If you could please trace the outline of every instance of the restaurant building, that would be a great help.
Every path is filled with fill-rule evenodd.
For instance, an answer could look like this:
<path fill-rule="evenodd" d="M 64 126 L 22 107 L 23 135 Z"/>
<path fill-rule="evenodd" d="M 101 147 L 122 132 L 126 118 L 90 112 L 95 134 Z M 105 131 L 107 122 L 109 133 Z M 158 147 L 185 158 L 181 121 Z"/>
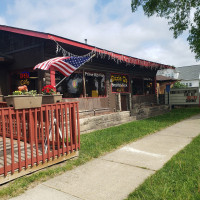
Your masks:
<path fill-rule="evenodd" d="M 49 34 L 17 28 L 5 26 L 0 26 L 0 94 L 5 96 L 10 94 L 14 91 L 21 85 L 27 85 L 29 90 L 36 90 L 40 93 L 44 85 L 50 84 L 54 86 L 60 82 L 65 77 L 61 73 L 52 68 L 48 71 L 32 70 L 37 64 L 54 57 L 76 55 L 80 56 L 85 55 L 91 55 L 95 54 L 91 61 L 86 63 L 68 77 L 57 87 L 57 91 L 63 94 L 63 101 L 79 101 L 79 109 L 87 111 L 97 109 L 95 110 L 107 109 L 111 111 L 124 111 L 131 110 L 137 104 L 157 104 L 156 77 L 157 70 L 173 68 L 172 66 L 165 65 L 128 56 L 99 48 L 86 44 Z"/>

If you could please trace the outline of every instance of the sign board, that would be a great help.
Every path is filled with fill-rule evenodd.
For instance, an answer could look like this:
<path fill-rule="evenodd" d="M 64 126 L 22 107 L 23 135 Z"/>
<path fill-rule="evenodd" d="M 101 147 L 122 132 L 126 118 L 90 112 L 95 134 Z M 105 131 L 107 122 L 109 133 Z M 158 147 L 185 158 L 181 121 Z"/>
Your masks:
<path fill-rule="evenodd" d="M 168 92 L 169 94 L 170 90 L 170 85 L 166 85 L 166 92 Z"/>
<path fill-rule="evenodd" d="M 117 93 L 128 93 L 129 91 L 129 77 L 128 75 L 116 74 L 111 74 L 111 80 L 112 92 Z"/>
<path fill-rule="evenodd" d="M 166 104 L 175 105 L 195 105 L 199 104 L 199 88 L 195 87 L 191 88 L 181 88 L 171 89 L 169 93 L 169 98 L 167 92 L 165 92 L 165 102 Z"/>

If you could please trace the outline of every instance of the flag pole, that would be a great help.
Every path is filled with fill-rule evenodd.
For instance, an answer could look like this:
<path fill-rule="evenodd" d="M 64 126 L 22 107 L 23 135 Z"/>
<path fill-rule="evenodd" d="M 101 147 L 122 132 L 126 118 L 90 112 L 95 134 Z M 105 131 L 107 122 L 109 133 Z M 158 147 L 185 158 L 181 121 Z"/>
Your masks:
<path fill-rule="evenodd" d="M 56 84 L 55 88 L 63 82 L 67 77 L 65 77 L 57 84 Z"/>
<path fill-rule="evenodd" d="M 67 77 L 65 77 L 57 84 L 56 84 L 55 88 L 63 82 Z M 95 55 L 94 53 L 87 61 L 87 62 L 92 59 Z"/>

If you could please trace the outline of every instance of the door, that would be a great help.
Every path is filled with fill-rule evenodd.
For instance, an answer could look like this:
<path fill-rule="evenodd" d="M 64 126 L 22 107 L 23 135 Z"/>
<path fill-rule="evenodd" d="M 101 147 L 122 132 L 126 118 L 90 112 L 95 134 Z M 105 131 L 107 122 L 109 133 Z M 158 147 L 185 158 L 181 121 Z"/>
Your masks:
<path fill-rule="evenodd" d="M 128 106 L 127 95 L 122 95 L 121 93 L 121 110 L 123 111 L 127 111 L 128 110 Z"/>

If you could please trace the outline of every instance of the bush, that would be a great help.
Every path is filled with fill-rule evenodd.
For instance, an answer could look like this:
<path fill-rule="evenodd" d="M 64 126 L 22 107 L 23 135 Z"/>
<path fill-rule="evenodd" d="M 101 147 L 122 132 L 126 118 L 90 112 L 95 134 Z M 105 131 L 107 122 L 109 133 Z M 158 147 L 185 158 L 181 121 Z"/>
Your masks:
<path fill-rule="evenodd" d="M 187 88 L 187 86 L 179 82 L 176 82 L 173 86 L 173 88 Z"/>

